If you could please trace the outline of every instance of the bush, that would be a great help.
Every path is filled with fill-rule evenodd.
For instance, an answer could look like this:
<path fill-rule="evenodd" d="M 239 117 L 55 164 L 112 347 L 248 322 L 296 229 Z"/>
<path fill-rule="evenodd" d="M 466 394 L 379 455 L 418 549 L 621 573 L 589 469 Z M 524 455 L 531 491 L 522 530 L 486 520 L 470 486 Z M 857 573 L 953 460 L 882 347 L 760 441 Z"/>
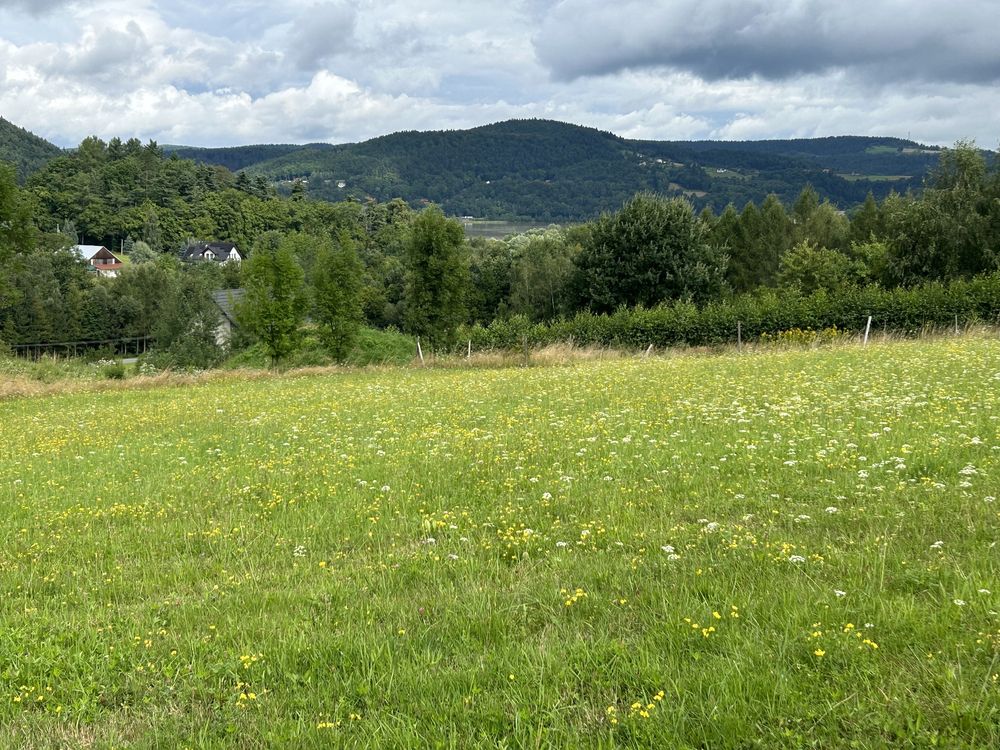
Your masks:
<path fill-rule="evenodd" d="M 124 380 L 126 376 L 126 366 L 119 362 L 110 362 L 102 360 L 98 364 L 101 373 L 106 379 L 113 380 Z"/>
<path fill-rule="evenodd" d="M 806 296 L 794 289 L 768 289 L 698 306 L 688 301 L 677 301 L 651 308 L 621 308 L 610 314 L 579 313 L 572 318 L 534 326 L 523 316 L 495 320 L 487 326 L 463 326 L 458 333 L 460 342 L 471 340 L 475 349 L 520 349 L 525 339 L 533 346 L 572 341 L 577 344 L 642 349 L 652 344 L 658 347 L 681 345 L 714 345 L 735 342 L 739 323 L 745 342 L 759 339 L 806 343 L 830 339 L 834 330 L 838 337 L 863 329 L 868 315 L 879 328 L 906 334 L 916 333 L 927 327 L 953 326 L 956 316 L 960 323 L 1000 323 L 1000 272 L 995 274 L 947 283 L 933 282 L 909 288 L 885 289 L 876 285 L 846 288 L 834 293 L 821 288 Z"/>

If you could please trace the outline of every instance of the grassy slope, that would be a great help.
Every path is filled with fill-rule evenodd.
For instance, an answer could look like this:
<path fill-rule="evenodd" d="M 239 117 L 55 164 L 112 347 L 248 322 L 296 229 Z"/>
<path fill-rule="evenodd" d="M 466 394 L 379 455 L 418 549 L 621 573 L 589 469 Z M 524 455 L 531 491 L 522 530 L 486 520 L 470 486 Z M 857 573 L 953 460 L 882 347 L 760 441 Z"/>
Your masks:
<path fill-rule="evenodd" d="M 942 744 L 986 748 L 1000 743 L 997 493 L 1000 344 L 987 338 L 824 351 L 599 363 L 562 367 L 481 371 L 404 370 L 254 381 L 226 380 L 197 387 L 14 400 L 0 405 L 0 455 L 0 592 L 0 745 L 26 747 L 107 746 L 447 746 L 828 747 Z"/>

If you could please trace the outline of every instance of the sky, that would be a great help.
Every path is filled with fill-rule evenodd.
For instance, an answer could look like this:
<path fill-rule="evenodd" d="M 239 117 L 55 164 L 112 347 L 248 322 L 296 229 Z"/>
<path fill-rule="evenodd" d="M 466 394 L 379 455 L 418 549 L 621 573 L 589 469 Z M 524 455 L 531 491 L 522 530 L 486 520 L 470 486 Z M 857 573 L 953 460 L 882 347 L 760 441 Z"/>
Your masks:
<path fill-rule="evenodd" d="M 460 129 L 513 118 L 540 117 L 596 127 L 631 139 L 755 139 L 841 135 L 891 135 L 944 146 L 970 138 L 986 149 L 1000 146 L 1000 46 L 994 41 L 1000 20 L 1000 0 L 663 0 L 337 0 L 319 3 L 315 0 L 0 0 L 0 115 L 62 146 L 73 146 L 87 136 L 153 139 L 162 144 L 221 146 L 258 143 L 355 142 L 397 131 Z"/>

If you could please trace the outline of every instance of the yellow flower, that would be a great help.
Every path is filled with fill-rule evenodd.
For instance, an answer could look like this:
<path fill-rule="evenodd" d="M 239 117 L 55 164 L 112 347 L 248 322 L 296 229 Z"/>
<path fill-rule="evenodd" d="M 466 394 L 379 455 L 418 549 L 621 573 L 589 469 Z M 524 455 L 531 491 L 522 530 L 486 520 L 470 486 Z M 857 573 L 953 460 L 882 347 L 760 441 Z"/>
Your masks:
<path fill-rule="evenodd" d="M 824 656 L 826 652 L 822 649 L 817 648 L 814 652 L 813 652 L 816 657 L 820 657 L 820 658 Z"/>

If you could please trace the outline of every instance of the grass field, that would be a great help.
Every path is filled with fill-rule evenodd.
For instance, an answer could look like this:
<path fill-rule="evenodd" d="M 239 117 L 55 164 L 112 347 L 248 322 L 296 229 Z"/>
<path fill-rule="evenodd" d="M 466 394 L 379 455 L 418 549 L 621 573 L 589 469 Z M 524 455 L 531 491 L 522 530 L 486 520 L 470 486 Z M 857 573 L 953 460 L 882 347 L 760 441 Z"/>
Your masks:
<path fill-rule="evenodd" d="M 1000 743 L 1000 341 L 972 337 L 942 341 L 729 356 L 685 356 L 490 370 L 405 369 L 246 380 L 234 377 L 182 388 L 78 393 L 0 401 L 0 747 L 647 747 L 682 748 L 997 747 Z"/>

